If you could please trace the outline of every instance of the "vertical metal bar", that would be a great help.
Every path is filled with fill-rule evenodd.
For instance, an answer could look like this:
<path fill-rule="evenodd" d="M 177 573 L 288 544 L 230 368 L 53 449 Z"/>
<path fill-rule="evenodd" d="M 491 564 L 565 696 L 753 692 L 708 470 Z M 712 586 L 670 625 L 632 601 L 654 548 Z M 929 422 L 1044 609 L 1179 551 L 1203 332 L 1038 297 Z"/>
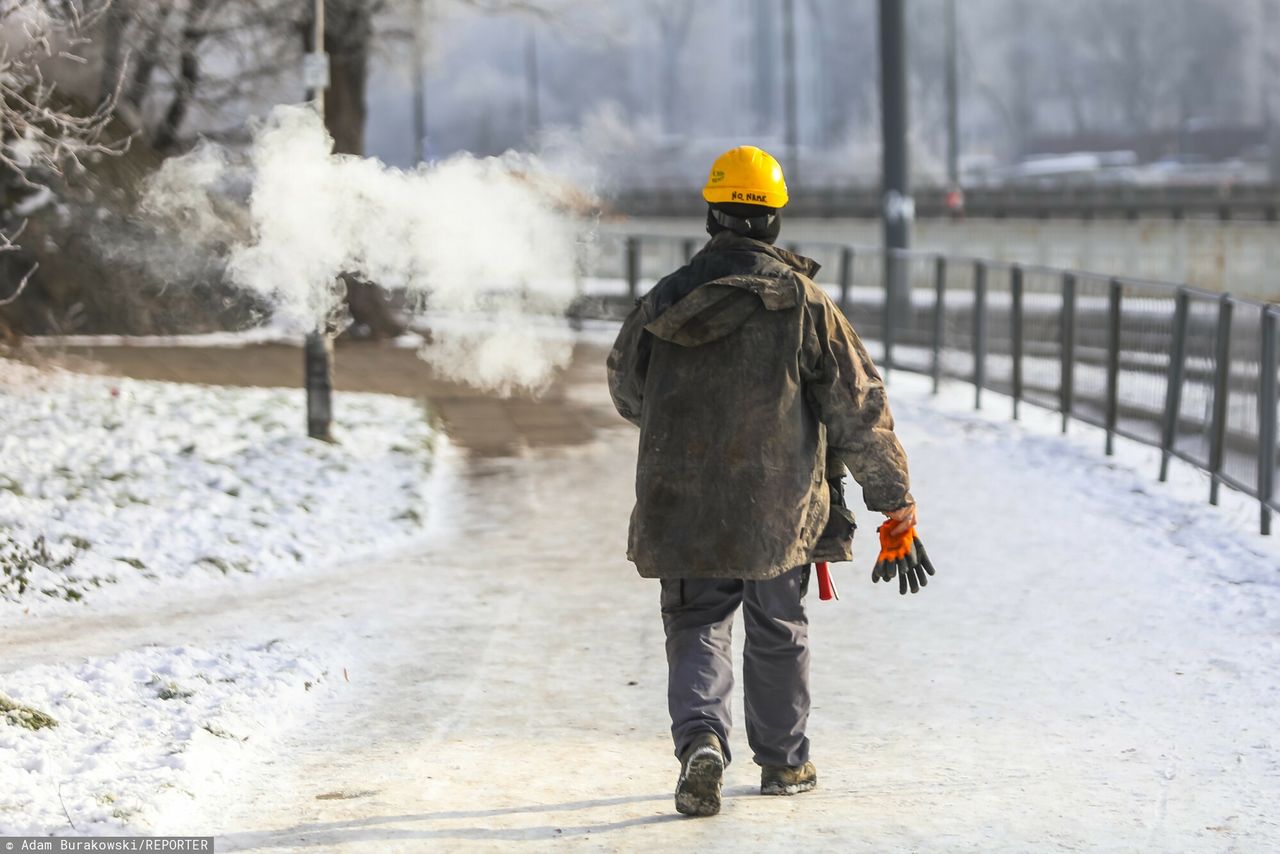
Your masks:
<path fill-rule="evenodd" d="M 784 113 L 784 131 L 787 154 L 786 173 L 792 187 L 798 187 L 800 179 L 797 112 L 798 106 L 797 77 L 796 34 L 794 0 L 784 0 L 782 9 L 783 27 Z"/>
<path fill-rule="evenodd" d="M 841 250 L 839 265 L 839 307 L 846 316 L 849 314 L 850 306 L 849 300 L 852 281 L 854 258 L 854 251 L 852 247 L 845 246 Z"/>
<path fill-rule="evenodd" d="M 1172 452 L 1176 443 L 1185 371 L 1186 343 L 1189 319 L 1189 293 L 1184 286 L 1178 290 L 1175 303 L 1170 357 L 1167 371 L 1165 404 L 1163 418 L 1161 444 L 1161 460 L 1159 478 L 1161 482 L 1166 482 Z"/>
<path fill-rule="evenodd" d="M 945 68 L 944 87 L 946 106 L 948 189 L 953 191 L 959 188 L 959 103 L 958 86 L 958 33 L 956 8 L 957 0 L 946 0 L 944 11 L 944 29 L 945 35 L 944 64 Z"/>
<path fill-rule="evenodd" d="M 425 64 L 426 46 L 425 2 L 413 2 L 412 18 L 413 38 L 412 36 L 413 109 L 414 155 L 416 164 L 427 160 L 426 130 L 426 68 Z"/>
<path fill-rule="evenodd" d="M 883 366 L 887 371 L 893 367 L 893 349 L 895 341 L 896 312 L 895 307 L 904 260 L 894 248 L 885 247 L 885 273 L 884 300 L 882 317 L 883 331 L 882 337 L 884 349 Z"/>
<path fill-rule="evenodd" d="M 906 16 L 905 3 L 900 0 L 878 0 L 883 174 L 882 200 L 885 234 L 884 246 L 889 249 L 905 249 L 909 246 L 912 209 L 910 205 L 908 123 L 909 96 Z"/>
<path fill-rule="evenodd" d="M 304 352 L 304 379 L 306 391 L 308 434 L 309 438 L 332 442 L 331 426 L 332 414 L 331 400 L 333 383 L 332 366 L 333 343 L 331 337 L 318 329 L 305 337 Z"/>
<path fill-rule="evenodd" d="M 625 272 L 629 298 L 635 301 L 639 296 L 639 272 L 640 250 L 640 238 L 636 236 L 631 236 L 626 239 L 625 260 Z"/>
<path fill-rule="evenodd" d="M 1074 404 L 1074 383 L 1076 320 L 1076 276 L 1064 272 L 1062 282 L 1061 341 L 1061 354 L 1060 403 L 1062 418 L 1061 428 L 1064 435 L 1067 431 Z"/>
<path fill-rule="evenodd" d="M 939 392 L 942 373 L 942 357 L 945 335 L 945 299 L 947 264 L 945 256 L 939 255 L 935 260 L 935 301 L 933 321 L 932 350 L 932 388 L 934 395 Z"/>
<path fill-rule="evenodd" d="M 682 257 L 684 262 L 688 263 L 696 252 L 696 240 L 687 238 L 682 241 L 681 246 Z"/>
<path fill-rule="evenodd" d="M 987 265 L 981 260 L 974 262 L 973 327 L 973 379 L 975 387 L 975 409 L 981 409 L 982 394 L 986 379 L 987 327 Z"/>
<path fill-rule="evenodd" d="M 1012 395 L 1013 419 L 1018 420 L 1020 416 L 1020 408 L 1023 392 L 1024 309 L 1024 279 L 1022 267 L 1016 265 L 1011 268 L 1011 319 Z"/>
<path fill-rule="evenodd" d="M 1107 334 L 1105 407 L 1106 455 L 1114 455 L 1115 430 L 1118 422 L 1118 404 L 1120 364 L 1122 294 L 1123 288 L 1120 279 L 1112 278 L 1109 283 L 1109 300 Z"/>
<path fill-rule="evenodd" d="M 530 18 L 531 22 L 527 33 L 525 57 L 526 91 L 526 133 L 530 141 L 536 140 L 541 129 L 539 67 L 537 36 L 534 22 L 537 18 Z"/>
<path fill-rule="evenodd" d="M 312 53 L 317 56 L 325 56 L 325 31 L 326 25 L 324 0 L 315 0 L 313 14 Z M 317 112 L 323 121 L 326 116 L 326 85 L 317 85 L 309 94 L 309 98 L 314 104 Z"/>
<path fill-rule="evenodd" d="M 1277 404 L 1278 388 L 1277 371 L 1280 366 L 1280 317 L 1270 307 L 1262 311 L 1262 342 L 1260 363 L 1259 416 L 1258 494 L 1261 507 L 1261 534 L 1271 535 L 1272 512 L 1269 503 L 1274 497 L 1277 447 L 1277 431 L 1280 427 L 1277 423 Z"/>
<path fill-rule="evenodd" d="M 1233 309 L 1233 303 L 1227 294 L 1220 297 L 1215 349 L 1214 392 L 1212 414 L 1209 467 L 1210 481 L 1210 504 L 1218 505 L 1221 475 L 1224 459 L 1226 427 L 1228 404 L 1230 368 L 1230 339 Z"/>

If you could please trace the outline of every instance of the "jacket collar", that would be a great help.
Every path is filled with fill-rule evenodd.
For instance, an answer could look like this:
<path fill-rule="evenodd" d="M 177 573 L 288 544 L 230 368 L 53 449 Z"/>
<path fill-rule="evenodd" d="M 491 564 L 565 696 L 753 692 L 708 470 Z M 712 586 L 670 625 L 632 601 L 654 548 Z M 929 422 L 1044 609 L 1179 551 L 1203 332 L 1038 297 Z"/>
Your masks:
<path fill-rule="evenodd" d="M 730 231 L 723 231 L 713 237 L 700 252 L 749 251 L 767 255 L 808 277 L 812 278 L 820 269 L 820 265 L 815 261 L 766 242 L 742 236 Z"/>

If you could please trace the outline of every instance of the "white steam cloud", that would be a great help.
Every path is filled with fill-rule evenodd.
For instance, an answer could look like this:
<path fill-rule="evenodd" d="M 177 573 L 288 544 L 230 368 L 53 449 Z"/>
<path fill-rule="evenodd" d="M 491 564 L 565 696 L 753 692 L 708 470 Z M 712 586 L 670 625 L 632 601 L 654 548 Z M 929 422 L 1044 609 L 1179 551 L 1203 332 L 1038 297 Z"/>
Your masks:
<path fill-rule="evenodd" d="M 498 391 L 544 387 L 571 355 L 571 339 L 563 332 L 565 311 L 577 293 L 576 277 L 586 225 L 556 200 L 565 193 L 562 184 L 535 158 L 513 154 L 489 159 L 460 156 L 412 171 L 393 169 L 374 159 L 331 155 L 331 141 L 316 113 L 301 107 L 279 107 L 256 135 L 252 151 L 247 223 L 241 210 L 234 216 L 220 187 L 235 182 L 225 152 L 211 144 L 165 163 L 148 184 L 142 208 L 150 215 L 178 225 L 186 242 L 228 247 L 228 273 L 233 284 L 267 298 L 281 323 L 305 331 L 332 317 L 341 308 L 340 274 L 353 273 L 391 288 L 402 288 L 426 309 L 433 338 L 420 355 L 448 377 Z"/>

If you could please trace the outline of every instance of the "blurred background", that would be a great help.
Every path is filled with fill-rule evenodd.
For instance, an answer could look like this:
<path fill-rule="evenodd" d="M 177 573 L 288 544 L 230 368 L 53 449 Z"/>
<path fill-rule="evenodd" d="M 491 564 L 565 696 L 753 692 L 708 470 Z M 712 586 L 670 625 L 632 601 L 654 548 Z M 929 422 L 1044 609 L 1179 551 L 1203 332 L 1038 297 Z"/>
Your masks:
<path fill-rule="evenodd" d="M 796 240 L 881 244 L 881 93 L 877 0 L 327 0 L 325 45 L 331 61 L 326 120 L 338 152 L 376 157 L 403 169 L 467 153 L 531 152 L 563 176 L 582 216 L 599 218 L 603 259 L 589 273 L 621 275 L 616 237 L 640 231 L 696 240 L 701 234 L 700 185 L 715 154 L 743 142 L 763 146 L 783 161 L 793 193 L 784 237 Z M 1280 0 L 909 0 L 904 9 L 906 150 L 915 217 L 910 243 L 915 248 L 1161 279 L 1268 300 L 1279 297 L 1280 241 Z M 11 130 L 1 205 L 5 234 L 24 227 L 23 238 L 0 254 L 0 297 L 11 294 L 37 264 L 21 298 L 0 307 L 0 336 L 99 331 L 138 334 L 244 328 L 260 321 L 265 308 L 225 284 L 217 253 L 200 256 L 149 230 L 134 217 L 140 184 L 162 163 L 208 139 L 233 152 L 247 150 L 256 124 L 277 105 L 307 100 L 303 58 L 311 48 L 314 3 L 300 0 L 9 0 L 0 19 L 9 46 L 30 45 L 33 20 L 46 21 L 39 38 L 51 46 L 4 85 L 7 102 L 20 104 L 33 87 L 70 116 L 99 113 L 98 146 L 50 169 L 22 164 L 22 133 Z M 234 221 L 249 188 L 226 187 L 223 213 Z M 391 334 L 374 304 L 361 327 Z"/>

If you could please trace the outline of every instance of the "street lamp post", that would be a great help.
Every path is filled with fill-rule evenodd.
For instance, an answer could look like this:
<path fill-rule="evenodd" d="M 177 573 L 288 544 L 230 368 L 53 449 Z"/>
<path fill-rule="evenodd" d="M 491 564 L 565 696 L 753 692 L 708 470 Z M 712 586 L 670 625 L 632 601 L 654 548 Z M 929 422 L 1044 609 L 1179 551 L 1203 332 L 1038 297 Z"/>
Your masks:
<path fill-rule="evenodd" d="M 795 12 L 794 0 L 784 0 L 783 11 L 783 35 L 784 101 L 786 156 L 787 160 L 786 171 L 792 187 L 799 186 L 799 153 L 797 60 L 796 53 Z"/>
<path fill-rule="evenodd" d="M 885 253 L 884 363 L 887 369 L 893 365 L 892 351 L 898 317 L 910 311 L 906 261 L 899 253 L 909 247 L 911 225 L 914 219 L 914 204 L 909 187 L 907 73 L 904 7 L 906 0 L 879 0 L 879 27 L 881 82 L 883 181 L 882 207 Z"/>
<path fill-rule="evenodd" d="M 304 350 L 304 376 L 307 400 L 308 437 L 331 442 L 333 368 L 333 341 L 324 326 L 323 320 L 306 336 Z M 315 0 L 312 50 L 304 59 L 304 75 L 309 100 L 315 107 L 323 121 L 325 117 L 325 92 L 329 84 L 329 59 L 324 49 L 325 17 L 324 0 Z"/>
<path fill-rule="evenodd" d="M 426 73 L 425 62 L 426 40 L 426 13 L 424 7 L 426 0 L 416 0 L 413 7 L 413 120 L 414 142 L 413 154 L 418 164 L 427 160 L 426 129 Z"/>

